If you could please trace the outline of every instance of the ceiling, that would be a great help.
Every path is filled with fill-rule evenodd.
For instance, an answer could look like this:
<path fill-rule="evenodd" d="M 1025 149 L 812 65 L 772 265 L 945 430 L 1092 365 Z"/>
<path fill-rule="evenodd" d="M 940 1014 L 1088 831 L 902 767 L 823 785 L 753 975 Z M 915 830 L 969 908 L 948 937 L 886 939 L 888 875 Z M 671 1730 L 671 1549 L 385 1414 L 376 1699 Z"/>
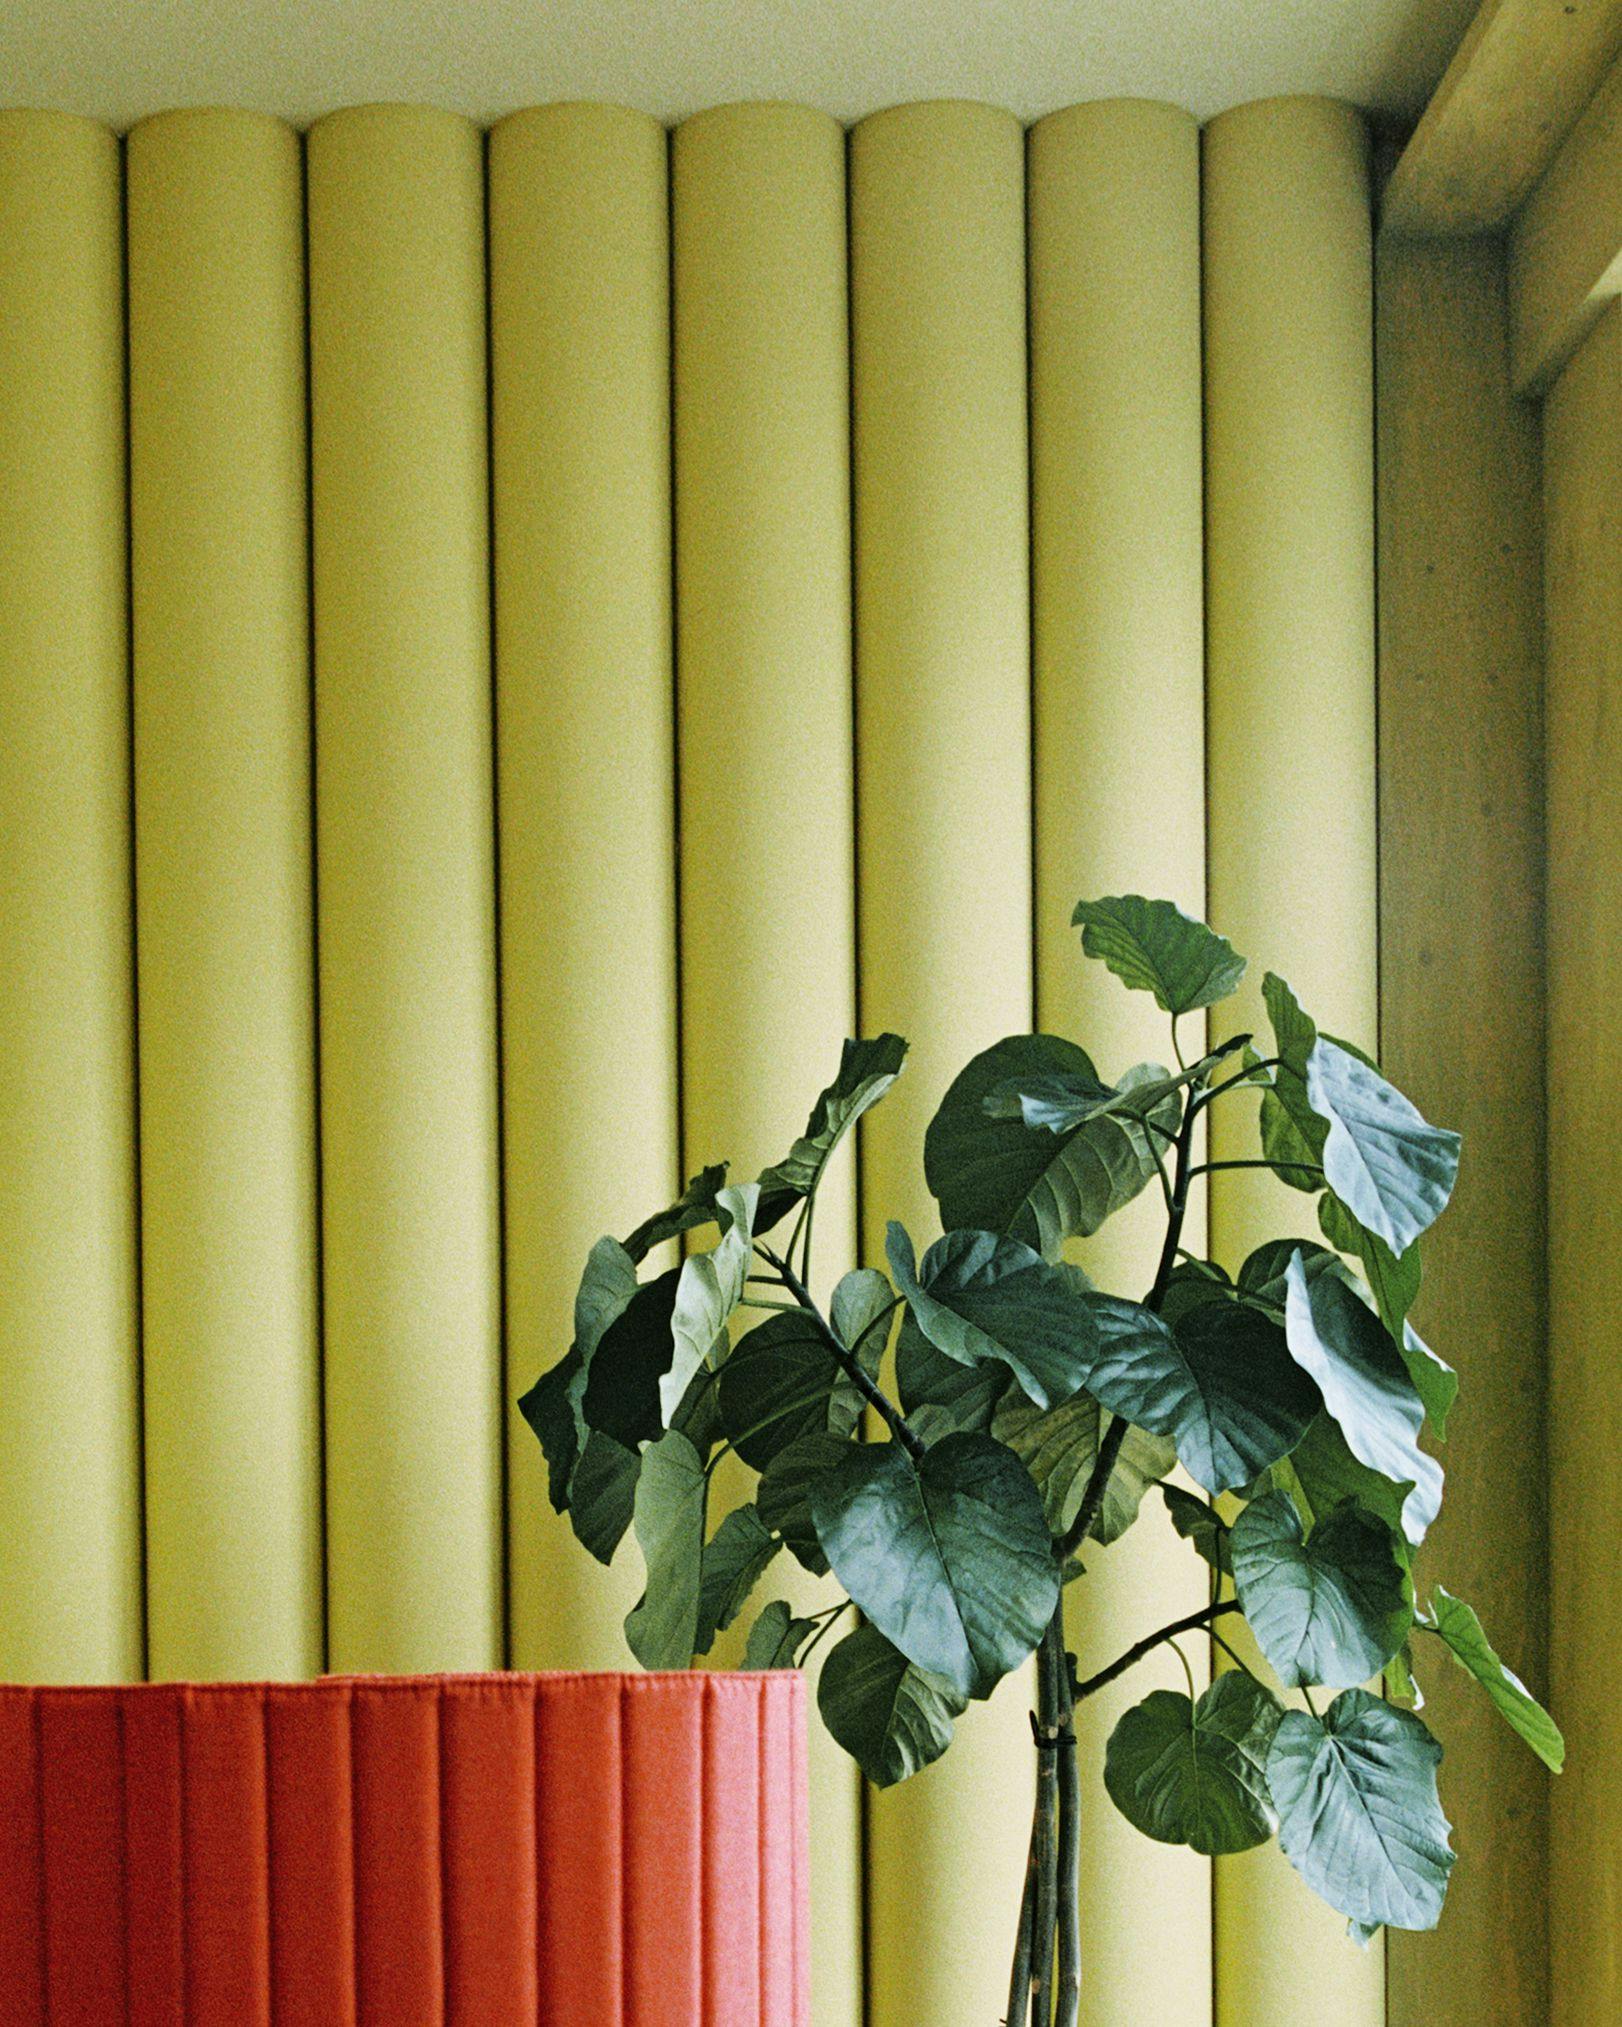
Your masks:
<path fill-rule="evenodd" d="M 1244 100 L 1292 91 L 1333 94 L 1399 119 L 1417 114 L 1466 28 L 1476 0 L 663 0 L 203 0 L 0 0 L 0 102 L 82 111 L 124 128 L 149 112 L 180 104 L 229 103 L 276 112 L 302 123 L 336 106 L 377 99 L 426 100 L 488 121 L 518 106 L 565 97 L 607 98 L 635 105 L 671 121 L 706 105 L 741 98 L 795 98 L 851 119 L 883 105 L 925 97 L 974 97 L 1005 105 L 1027 119 L 1077 100 L 1122 94 L 1169 99 L 1205 116 Z"/>

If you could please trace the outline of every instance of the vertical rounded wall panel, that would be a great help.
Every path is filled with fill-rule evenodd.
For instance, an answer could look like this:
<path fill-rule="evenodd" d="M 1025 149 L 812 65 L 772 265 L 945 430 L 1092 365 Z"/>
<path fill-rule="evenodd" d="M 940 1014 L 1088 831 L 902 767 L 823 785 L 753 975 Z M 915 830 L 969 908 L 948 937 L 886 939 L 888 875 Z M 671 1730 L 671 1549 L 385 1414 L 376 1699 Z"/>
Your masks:
<path fill-rule="evenodd" d="M 1282 974 L 1320 1025 L 1369 1048 L 1377 1028 L 1371 227 L 1365 127 L 1354 110 L 1323 99 L 1282 99 L 1240 107 L 1207 126 L 1204 152 L 1207 453 L 1209 894 L 1212 921 L 1252 963 L 1242 995 L 1215 1011 L 1214 1035 L 1266 1028 L 1259 983 L 1267 968 Z M 1225 2027 L 1289 2027 L 1300 2018 L 1302 1965 L 1311 1964 L 1314 2027 L 1377 2027 L 1383 2016 L 1383 1945 L 1360 1950 L 1344 1937 L 1345 1922 L 1308 1892 L 1273 1845 L 1217 1866 L 1218 2021 Z M 1307 1226 L 1308 1202 L 1267 1175 L 1239 1173 L 1212 1178 L 1212 1251 L 1231 1271 L 1262 1238 Z M 1234 1099 L 1212 1113 L 1213 1158 L 1255 1157 L 1255 1105 Z"/>
<path fill-rule="evenodd" d="M 481 135 L 467 121 L 427 109 L 369 106 L 321 120 L 308 139 L 317 799 L 318 945 L 330 1666 L 390 1671 L 493 1666 L 502 1651 L 501 1435 L 491 692 L 488 607 L 484 210 Z"/>
<path fill-rule="evenodd" d="M 131 502 L 148 1643 L 154 1677 L 300 1676 L 323 1666 L 306 462 L 302 163 L 297 135 L 281 123 L 246 112 L 180 112 L 142 123 L 128 145 Z"/>
<path fill-rule="evenodd" d="M 0 982 L 0 1541 L 0 1679 L 126 1679 L 142 1671 L 126 563 L 123 279 L 119 145 L 105 129 L 60 114 L 0 111 Z"/>
<path fill-rule="evenodd" d="M 607 106 L 558 105 L 510 116 L 490 136 L 491 316 L 506 1289 L 510 1635 L 512 1664 L 521 1668 L 624 1667 L 623 1618 L 641 1590 L 641 1565 L 633 1540 L 605 1574 L 549 1508 L 543 1454 L 511 1404 L 568 1344 L 575 1290 L 588 1249 L 604 1231 L 627 1233 L 678 1188 L 671 624 L 667 138 L 647 116 Z"/>
<path fill-rule="evenodd" d="M 683 1151 L 687 1170 L 726 1158 L 741 1181 L 786 1154 L 854 1028 L 855 963 L 845 146 L 837 121 L 803 107 L 743 105 L 709 111 L 676 129 L 672 153 L 677 649 L 680 798 Z M 860 1791 L 852 1763 L 815 1722 L 810 1742 L 814 2013 L 831 2027 L 861 2019 Z M 851 1156 L 843 1155 L 818 1197 L 813 1265 L 822 1290 L 854 1262 L 855 1220 Z M 839 1595 L 828 1584 L 777 1568 L 760 1591 L 812 1609 Z"/>
<path fill-rule="evenodd" d="M 1024 166 L 1022 129 L 1011 115 L 979 104 L 939 103 L 898 108 L 863 121 L 851 135 L 851 193 L 861 1016 L 864 1033 L 894 1028 L 913 1043 L 907 1073 L 863 1127 L 863 1221 L 866 1258 L 882 1261 L 885 1220 L 901 1218 L 921 1245 L 933 1236 L 936 1215 L 922 1176 L 923 1131 L 952 1077 L 971 1053 L 1031 1024 L 1030 777 Z M 1025 1680 L 1017 1677 L 963 1719 L 948 1758 L 897 1789 L 872 1797 L 869 1819 L 870 2018 L 875 2027 L 977 2027 L 1002 2015 L 1028 1837 L 1033 1771 Z"/>
<path fill-rule="evenodd" d="M 1097 101 L 1046 117 L 1029 134 L 1035 886 L 1037 1025 L 1080 1041 L 1111 1079 L 1138 1060 L 1171 1061 L 1168 1017 L 1083 955 L 1069 916 L 1078 897 L 1134 892 L 1169 898 L 1197 916 L 1205 907 L 1202 443 L 1199 130 L 1185 111 L 1142 101 Z M 1077 1710 L 1088 1824 L 1083 1846 L 1084 2022 L 1100 2027 L 1137 2015 L 1175 2027 L 1205 2027 L 1211 2012 L 1210 1864 L 1140 1836 L 1102 1796 L 1103 1747 L 1121 1712 L 1155 1688 L 1182 1689 L 1183 1669 L 1168 1650 Z M 1087 1574 L 1069 1593 L 1066 1623 L 1082 1675 L 1096 1671 L 1142 1634 L 1207 1602 L 1207 1571 L 1151 1497 L 1134 1529 L 1109 1549 L 1089 1551 Z M 1165 1225 L 1161 1193 L 1153 1188 L 1076 1254 L 1102 1286 L 1138 1295 L 1151 1283 Z M 1188 1658 L 1201 1675 L 1207 1658 L 1195 1641 Z"/>

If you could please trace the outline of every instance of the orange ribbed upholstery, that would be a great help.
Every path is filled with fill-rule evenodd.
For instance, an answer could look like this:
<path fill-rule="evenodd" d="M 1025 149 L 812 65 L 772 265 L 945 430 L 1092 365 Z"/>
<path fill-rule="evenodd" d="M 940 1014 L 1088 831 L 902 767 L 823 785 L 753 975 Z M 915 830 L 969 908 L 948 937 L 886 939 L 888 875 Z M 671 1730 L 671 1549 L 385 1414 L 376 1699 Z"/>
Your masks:
<path fill-rule="evenodd" d="M 0 1689 L 0 2027 L 725 2027 L 808 2027 L 803 1696 L 797 1674 L 682 1674 L 331 1678 L 306 1684 Z"/>

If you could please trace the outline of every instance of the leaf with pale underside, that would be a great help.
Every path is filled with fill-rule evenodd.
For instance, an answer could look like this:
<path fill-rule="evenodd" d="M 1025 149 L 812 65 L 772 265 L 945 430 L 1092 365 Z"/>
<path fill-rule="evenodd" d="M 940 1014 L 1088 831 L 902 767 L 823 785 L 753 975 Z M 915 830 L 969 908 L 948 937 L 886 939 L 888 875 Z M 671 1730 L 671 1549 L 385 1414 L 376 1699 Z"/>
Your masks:
<path fill-rule="evenodd" d="M 1006 1393 L 994 1416 L 991 1433 L 1019 1456 L 1041 1493 L 1048 1526 L 1055 1536 L 1064 1536 L 1075 1521 L 1098 1454 L 1101 1437 L 1113 1418 L 1085 1391 L 1051 1409 L 1038 1409 L 1018 1386 Z M 1106 1547 L 1123 1535 L 1137 1518 L 1145 1492 L 1175 1466 L 1177 1454 L 1168 1440 L 1129 1426 L 1106 1486 L 1103 1501 L 1089 1534 Z"/>
<path fill-rule="evenodd" d="M 710 1251 L 689 1256 L 680 1269 L 671 1318 L 672 1358 L 659 1383 L 659 1399 L 666 1420 L 674 1414 L 693 1376 L 722 1341 L 731 1317 L 741 1301 L 752 1258 L 753 1223 L 759 1196 L 756 1184 L 721 1189 L 716 1199 L 723 1226 L 719 1240 Z"/>
<path fill-rule="evenodd" d="M 1320 1035 L 1307 1060 L 1305 1073 L 1308 1104 L 1327 1125 L 1322 1157 L 1325 1180 L 1354 1217 L 1398 1256 L 1405 1252 L 1446 1207 L 1456 1178 L 1460 1143 L 1458 1134 L 1429 1125 L 1415 1107 L 1371 1066 L 1331 1039 Z"/>
<path fill-rule="evenodd" d="M 1563 1770 L 1566 1746 L 1558 1725 L 1492 1647 L 1473 1608 L 1438 1585 L 1433 1590 L 1430 1616 L 1420 1623 L 1444 1642 L 1460 1666 L 1480 1683 L 1503 1718 L 1554 1773 Z"/>
<path fill-rule="evenodd" d="M 672 1429 L 645 1450 L 635 1500 L 634 1527 L 646 1566 L 646 1588 L 624 1623 L 627 1640 L 636 1659 L 649 1669 L 690 1668 L 697 1642 L 708 1482 L 700 1456 L 685 1436 Z"/>
<path fill-rule="evenodd" d="M 1225 939 L 1169 901 L 1128 894 L 1077 903 L 1071 922 L 1081 928 L 1084 954 L 1099 960 L 1129 987 L 1150 992 L 1164 1011 L 1177 1015 L 1212 1005 L 1233 994 L 1245 975 L 1246 963 Z"/>
<path fill-rule="evenodd" d="M 1321 1719 L 1305 1711 L 1287 1711 L 1276 1732 L 1267 1762 L 1268 1787 L 1279 1819 L 1279 1841 L 1290 1862 L 1314 1891 L 1357 1924 L 1423 1930 L 1437 1925 L 1454 1859 L 1435 1781 L 1442 1750 L 1419 1718 L 1355 1687 L 1338 1694 Z"/>

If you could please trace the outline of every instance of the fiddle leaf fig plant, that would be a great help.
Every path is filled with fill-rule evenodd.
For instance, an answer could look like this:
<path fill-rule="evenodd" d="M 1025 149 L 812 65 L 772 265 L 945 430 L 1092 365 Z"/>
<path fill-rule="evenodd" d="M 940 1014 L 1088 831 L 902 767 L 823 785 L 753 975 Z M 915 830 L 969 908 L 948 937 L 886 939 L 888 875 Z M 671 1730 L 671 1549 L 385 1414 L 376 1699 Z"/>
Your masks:
<path fill-rule="evenodd" d="M 1560 1731 L 1494 1650 L 1474 1611 L 1416 1567 L 1441 1499 L 1442 1471 L 1421 1436 L 1442 1437 L 1458 1381 L 1408 1322 L 1420 1283 L 1419 1244 L 1451 1196 L 1460 1140 L 1426 1121 L 1360 1050 L 1321 1031 L 1280 977 L 1262 981 L 1269 1035 L 1235 1034 L 1197 1054 L 1181 1049 L 1178 1024 L 1232 996 L 1247 967 L 1227 941 L 1168 902 L 1128 894 L 1079 904 L 1082 950 L 1169 1015 L 1172 1065 L 1141 1063 L 1107 1077 L 1075 1041 L 1044 1034 L 1009 1037 L 973 1058 L 948 1089 L 924 1137 L 923 1168 L 945 1234 L 931 1242 L 891 1221 L 883 1260 L 845 1274 L 824 1310 L 809 1290 L 816 1196 L 838 1145 L 902 1072 L 907 1047 L 894 1034 L 850 1043 L 798 1141 L 752 1183 L 735 1184 L 715 1165 L 622 1242 L 605 1236 L 587 1257 L 568 1350 L 518 1403 L 546 1452 L 552 1502 L 602 1562 L 633 1532 L 647 1573 L 625 1635 L 644 1666 L 687 1668 L 747 1612 L 746 1668 L 800 1667 L 837 1631 L 821 1666 L 817 1701 L 826 1727 L 880 1786 L 903 1780 L 948 1752 L 956 1718 L 1036 1656 L 1036 1800 L 1006 2020 L 1075 2027 L 1082 1984 L 1077 1890 L 1082 1808 L 1074 1709 L 1164 1644 L 1209 1636 L 1228 1663 L 1204 1691 L 1154 1689 L 1115 1726 L 1100 1770 L 1108 1798 L 1146 1836 L 1221 1858 L 1275 1838 L 1301 1877 L 1365 1940 L 1381 1926 L 1434 1927 L 1455 1860 L 1436 1782 L 1442 1751 L 1420 1714 L 1414 1656 L 1445 1650 L 1551 1770 L 1564 1760 Z M 1147 1628 L 1108 1666 L 1083 1680 L 1065 1643 L 1063 1594 L 1154 1500 L 1209 1570 L 1210 1602 L 1171 1624 Z M 1316 1204 L 1316 1237 L 1285 1232 L 1235 1263 L 1204 1259 L 1183 1244 L 1192 1192 L 1214 1167 L 1268 1170 Z M 1150 1188 L 1164 1201 L 1163 1245 L 1146 1290 L 1098 1289 L 1066 1251 Z M 837 1601 L 802 1616 L 779 1596 L 751 1605 L 784 1557 L 837 1584 Z M 1202 1124 L 1215 1107 L 1252 1111 L 1256 1155 L 1217 1163 L 1202 1158 Z M 712 1519 L 713 1472 L 727 1453 L 756 1473 L 753 1501 Z M 704 1233 L 708 1242 L 665 1271 L 647 1270 L 654 1249 Z"/>

